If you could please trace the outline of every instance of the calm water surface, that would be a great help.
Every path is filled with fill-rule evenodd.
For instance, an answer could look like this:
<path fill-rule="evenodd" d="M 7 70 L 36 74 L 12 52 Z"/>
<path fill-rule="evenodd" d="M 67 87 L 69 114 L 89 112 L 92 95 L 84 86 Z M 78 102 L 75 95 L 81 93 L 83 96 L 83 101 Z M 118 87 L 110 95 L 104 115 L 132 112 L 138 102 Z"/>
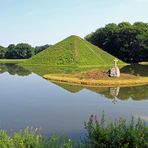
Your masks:
<path fill-rule="evenodd" d="M 114 88 L 85 88 L 78 86 L 67 85 L 58 83 L 52 83 L 44 79 L 38 75 L 13 64 L 0 64 L 0 128 L 6 130 L 11 133 L 11 132 L 30 126 L 41 128 L 44 133 L 48 135 L 55 132 L 59 133 L 63 131 L 68 135 L 72 137 L 78 137 L 83 135 L 85 131 L 84 128 L 84 122 L 87 121 L 90 115 L 93 114 L 97 115 L 99 119 L 103 110 L 105 112 L 107 120 L 111 119 L 109 118 L 124 117 L 128 119 L 133 115 L 136 119 L 139 116 L 147 122 L 148 120 L 148 85 L 142 86 L 128 87 L 122 88 L 118 87 Z M 122 69 L 125 71 L 127 69 Z"/>

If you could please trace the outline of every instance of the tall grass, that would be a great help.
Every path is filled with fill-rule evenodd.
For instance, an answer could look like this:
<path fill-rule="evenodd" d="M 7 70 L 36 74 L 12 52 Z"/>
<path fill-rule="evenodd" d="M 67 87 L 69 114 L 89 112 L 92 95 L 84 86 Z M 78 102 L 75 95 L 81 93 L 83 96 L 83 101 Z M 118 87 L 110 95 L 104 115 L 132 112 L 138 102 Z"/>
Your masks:
<path fill-rule="evenodd" d="M 12 135 L 11 136 L 7 134 L 4 130 L 0 131 L 0 148 L 147 148 L 148 146 L 148 128 L 145 124 L 141 119 L 138 119 L 138 121 L 135 121 L 133 117 L 131 119 L 128 123 L 125 119 L 121 118 L 115 120 L 114 122 L 112 121 L 111 120 L 109 124 L 106 123 L 104 114 L 103 112 L 102 117 L 99 122 L 96 116 L 91 115 L 88 122 L 85 123 L 85 128 L 87 132 L 87 136 L 84 141 L 78 142 L 74 141 L 64 136 L 53 135 L 50 137 L 43 136 L 39 130 L 37 129 L 26 128 L 25 130 L 21 130 L 20 132 L 16 132 Z"/>
<path fill-rule="evenodd" d="M 147 148 L 148 146 L 148 128 L 145 124 L 144 121 L 139 118 L 137 122 L 134 119 L 134 117 L 131 118 L 130 122 L 128 122 L 123 118 L 116 119 L 114 122 L 112 121 L 111 120 L 109 124 L 106 124 L 104 112 L 100 121 L 96 118 L 98 117 L 92 115 L 87 123 L 85 123 L 85 129 L 87 130 L 88 142 L 89 146 L 95 148 Z"/>
<path fill-rule="evenodd" d="M 0 148 L 72 148 L 75 144 L 75 142 L 68 138 L 56 135 L 52 135 L 51 137 L 42 136 L 39 130 L 37 129 L 26 128 L 25 130 L 21 130 L 20 132 L 16 132 L 11 136 L 8 135 L 5 130 L 0 131 Z"/>

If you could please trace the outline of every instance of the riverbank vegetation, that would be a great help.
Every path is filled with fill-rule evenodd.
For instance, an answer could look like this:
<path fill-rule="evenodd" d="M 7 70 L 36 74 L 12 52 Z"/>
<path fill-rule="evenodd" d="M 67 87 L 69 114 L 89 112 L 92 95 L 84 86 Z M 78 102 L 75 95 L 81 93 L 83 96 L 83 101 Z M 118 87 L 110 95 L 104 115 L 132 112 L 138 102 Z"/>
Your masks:
<path fill-rule="evenodd" d="M 115 121 L 110 121 L 109 125 L 108 123 L 107 125 L 104 117 L 104 113 L 103 112 L 102 117 L 99 121 L 97 118 L 97 117 L 92 115 L 89 120 L 85 125 L 85 129 L 87 130 L 89 144 L 90 144 L 92 148 L 105 148 L 109 147 L 118 148 L 141 148 L 148 147 L 148 128 L 145 124 L 144 121 L 139 118 L 138 121 L 135 122 L 134 117 L 131 118 L 131 121 L 127 122 L 124 118 L 115 119 Z"/>
<path fill-rule="evenodd" d="M 138 22 L 133 23 L 135 24 L 131 24 L 128 22 L 122 22 L 118 24 L 111 23 L 106 25 L 105 27 L 99 28 L 94 32 L 93 32 L 85 37 L 86 40 L 95 45 L 101 48 L 109 53 L 114 56 L 117 57 L 122 60 L 129 63 L 136 63 L 141 62 L 148 61 L 148 23 Z"/>
<path fill-rule="evenodd" d="M 102 147 L 100 148 L 112 147 L 116 148 L 116 147 L 120 148 L 135 147 L 139 148 L 144 147 L 148 147 L 148 128 L 142 119 L 135 120 L 133 116 L 129 122 L 128 122 L 123 118 L 115 119 L 115 121 L 110 120 L 110 123 L 106 123 L 105 118 L 103 113 L 101 118 L 98 121 L 97 116 L 91 115 L 89 119 L 85 124 L 86 133 L 86 137 L 85 137 L 78 142 L 64 136 L 53 135 L 49 137 L 42 135 L 41 133 L 38 129 L 34 129 L 28 128 L 19 132 L 16 132 L 10 136 L 3 130 L 0 131 L 0 147 L 5 148 L 50 148 L 48 147 L 55 148 L 75 148 L 73 147 L 82 148 L 95 148 Z"/>
<path fill-rule="evenodd" d="M 48 48 L 48 47 L 52 45 L 48 45 L 47 43 L 47 45 L 32 47 L 32 46 L 26 43 L 20 43 L 16 45 L 15 44 L 11 44 L 7 47 L 0 46 L 0 59 L 27 59 L 31 57 Z"/>

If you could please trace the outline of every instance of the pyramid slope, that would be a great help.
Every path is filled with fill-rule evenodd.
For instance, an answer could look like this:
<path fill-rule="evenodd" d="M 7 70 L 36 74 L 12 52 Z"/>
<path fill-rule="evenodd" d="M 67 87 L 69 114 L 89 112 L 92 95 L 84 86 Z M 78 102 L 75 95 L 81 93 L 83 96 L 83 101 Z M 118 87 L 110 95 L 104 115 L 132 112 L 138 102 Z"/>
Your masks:
<path fill-rule="evenodd" d="M 112 65 L 115 57 L 97 47 L 86 41 L 77 36 L 71 36 L 53 46 L 48 48 L 42 52 L 34 56 L 30 59 L 23 63 L 24 64 L 46 64 L 52 66 L 105 66 Z M 123 62 L 119 60 L 119 64 L 123 64 Z"/>

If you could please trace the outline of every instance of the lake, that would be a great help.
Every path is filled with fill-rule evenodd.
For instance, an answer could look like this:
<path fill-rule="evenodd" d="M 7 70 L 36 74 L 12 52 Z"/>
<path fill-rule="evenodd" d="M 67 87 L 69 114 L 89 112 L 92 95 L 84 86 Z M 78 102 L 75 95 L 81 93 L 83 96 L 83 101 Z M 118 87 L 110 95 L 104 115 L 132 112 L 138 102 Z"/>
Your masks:
<path fill-rule="evenodd" d="M 85 132 L 84 127 L 84 122 L 87 121 L 91 114 L 95 114 L 100 118 L 103 110 L 106 115 L 106 120 L 114 119 L 117 117 L 125 117 L 128 121 L 132 115 L 137 119 L 139 116 L 148 123 L 148 85 L 128 87 L 117 87 L 109 88 L 105 87 L 101 88 L 94 88 L 78 86 L 69 85 L 60 83 L 50 82 L 44 79 L 36 73 L 32 72 L 14 64 L 0 64 L 0 128 L 6 130 L 10 133 L 17 130 L 28 127 L 41 128 L 43 133 L 49 135 L 52 133 L 61 133 L 63 132 L 67 135 L 73 138 L 76 138 L 84 135 Z M 122 72 L 128 72 L 129 70 L 134 74 L 138 75 L 148 76 L 148 70 L 146 66 L 140 66 L 138 69 L 133 66 L 127 66 L 126 68 L 122 68 Z M 135 68 L 136 70 L 132 70 Z"/>

